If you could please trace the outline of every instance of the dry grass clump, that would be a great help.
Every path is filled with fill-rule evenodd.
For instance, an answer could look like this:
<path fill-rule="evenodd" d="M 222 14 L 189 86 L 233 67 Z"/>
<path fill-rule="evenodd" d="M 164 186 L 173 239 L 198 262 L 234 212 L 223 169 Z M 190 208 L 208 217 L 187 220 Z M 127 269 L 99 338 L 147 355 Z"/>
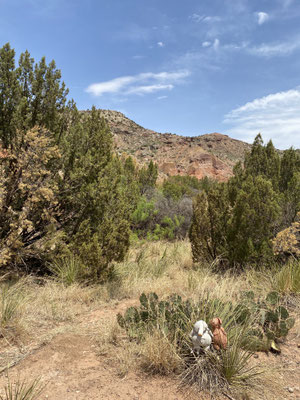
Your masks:
<path fill-rule="evenodd" d="M 285 295 L 300 295 L 300 260 L 292 260 L 286 264 L 282 267 L 277 269 L 276 273 L 271 277 L 272 288 Z"/>
<path fill-rule="evenodd" d="M 136 369 L 138 365 L 140 357 L 140 347 L 137 343 L 129 341 L 124 334 L 124 332 L 116 322 L 115 319 L 104 319 L 103 317 L 100 321 L 97 333 L 94 337 L 94 340 L 96 344 L 96 349 L 98 356 L 105 357 L 105 361 L 114 365 L 117 371 L 118 376 L 122 378 L 126 376 L 131 371 Z"/>
<path fill-rule="evenodd" d="M 50 280 L 46 280 L 42 285 L 38 285 L 32 282 L 29 290 L 30 300 L 27 305 L 26 310 L 26 316 L 28 321 L 31 325 L 37 322 L 41 325 L 50 326 L 54 324 L 66 322 L 72 322 L 77 315 L 90 309 L 94 303 L 101 302 L 101 297 L 102 295 L 101 288 L 93 287 L 83 287 L 78 284 L 74 284 L 67 287 L 60 283 Z"/>
<path fill-rule="evenodd" d="M 52 273 L 54 278 L 65 286 L 73 285 L 81 281 L 83 277 L 83 266 L 79 259 L 75 257 L 72 253 L 71 255 L 59 258 L 50 263 L 48 267 Z"/>
<path fill-rule="evenodd" d="M 25 305 L 28 300 L 26 287 L 27 279 L 22 279 L 14 283 L 12 282 L 6 282 L 0 283 L 0 337 L 5 337 L 8 339 L 12 339 L 17 337 L 21 335 L 24 330 L 23 322 L 24 312 Z"/>
<path fill-rule="evenodd" d="M 167 337 L 157 330 L 152 334 L 146 335 L 144 343 L 141 346 L 141 356 L 142 358 L 141 365 L 144 370 L 149 373 L 167 375 L 180 372 L 184 365 L 183 359 L 179 356 L 177 348 L 175 344 L 170 342 Z"/>
<path fill-rule="evenodd" d="M 217 367 L 217 359 L 208 353 L 201 357 L 197 357 L 191 356 L 190 365 L 180 374 L 180 385 L 187 390 L 194 392 L 207 392 L 211 395 L 213 395 L 229 389 L 228 383 Z"/>

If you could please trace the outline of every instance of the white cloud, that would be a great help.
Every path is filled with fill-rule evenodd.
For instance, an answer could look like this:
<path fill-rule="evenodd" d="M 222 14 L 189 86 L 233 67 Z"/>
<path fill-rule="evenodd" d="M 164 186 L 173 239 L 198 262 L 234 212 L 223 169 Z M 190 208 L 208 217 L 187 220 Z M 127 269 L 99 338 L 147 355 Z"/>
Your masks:
<path fill-rule="evenodd" d="M 207 16 L 203 18 L 202 21 L 205 22 L 219 22 L 221 21 L 221 17 L 217 16 Z"/>
<path fill-rule="evenodd" d="M 170 84 L 162 85 L 164 84 L 159 84 L 155 85 L 150 85 L 133 87 L 128 90 L 127 94 L 146 94 L 151 93 L 162 90 L 172 90 L 174 87 L 174 85 Z"/>
<path fill-rule="evenodd" d="M 173 89 L 175 84 L 180 83 L 191 74 L 188 70 L 180 70 L 175 72 L 143 73 L 137 75 L 120 77 L 104 82 L 90 84 L 85 91 L 95 96 L 100 96 L 106 93 L 110 93 L 112 94 L 116 93 L 128 95 L 129 94 L 146 94 L 161 90 L 169 90 Z"/>
<path fill-rule="evenodd" d="M 268 44 L 264 44 L 264 43 L 258 46 L 250 47 L 248 48 L 248 52 L 251 54 L 266 57 L 279 56 L 283 56 L 288 55 L 292 53 L 300 48 L 300 38 L 298 37 L 297 37 L 292 40 L 287 42 L 274 43 Z"/>
<path fill-rule="evenodd" d="M 256 135 L 260 132 L 266 143 L 271 138 L 276 148 L 284 149 L 293 146 L 299 149 L 300 143 L 300 89 L 295 89 L 277 93 L 253 100 L 240 107 L 233 110 L 225 116 L 224 123 L 230 124 L 231 128 L 227 131 L 233 136 L 251 143 Z"/>
<path fill-rule="evenodd" d="M 218 51 L 216 50 L 218 50 L 220 46 L 220 42 L 219 39 L 215 39 L 213 45 L 214 50 Z"/>
<path fill-rule="evenodd" d="M 269 18 L 269 14 L 268 14 L 264 12 L 257 12 L 256 15 L 257 21 L 259 25 L 261 25 L 265 23 Z"/>
<path fill-rule="evenodd" d="M 211 44 L 211 42 L 209 41 L 205 41 L 202 43 L 202 47 L 209 47 Z"/>
<path fill-rule="evenodd" d="M 160 41 L 160 42 L 157 43 L 158 47 L 163 47 L 166 45 L 164 43 Z"/>
<path fill-rule="evenodd" d="M 157 97 L 158 100 L 162 100 L 168 98 L 168 96 L 165 95 Z"/>
<path fill-rule="evenodd" d="M 89 85 L 86 91 L 96 96 L 99 96 L 105 93 L 116 93 L 120 91 L 123 88 L 127 86 L 135 81 L 135 78 L 132 76 L 129 76 L 125 77 L 120 77 L 106 82 L 96 83 Z"/>

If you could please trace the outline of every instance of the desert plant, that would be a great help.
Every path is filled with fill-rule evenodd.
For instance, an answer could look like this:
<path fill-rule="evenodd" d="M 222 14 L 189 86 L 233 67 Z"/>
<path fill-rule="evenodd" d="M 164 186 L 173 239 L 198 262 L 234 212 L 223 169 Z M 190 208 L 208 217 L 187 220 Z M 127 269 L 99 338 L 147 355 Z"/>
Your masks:
<path fill-rule="evenodd" d="M 147 372 L 154 373 L 154 374 L 158 373 L 164 375 L 166 375 L 178 372 L 183 368 L 184 364 L 183 360 L 178 353 L 177 347 L 176 343 L 170 342 L 166 336 L 159 330 L 155 330 L 152 334 L 147 334 L 141 348 L 142 364 L 143 369 Z"/>
<path fill-rule="evenodd" d="M 41 384 L 40 379 L 36 379 L 31 382 L 23 381 L 19 380 L 14 383 L 12 383 L 9 379 L 7 384 L 4 388 L 5 394 L 4 396 L 0 395 L 0 400 L 34 400 L 38 398 L 45 386 Z"/>
<path fill-rule="evenodd" d="M 21 282 L 14 284 L 9 284 L 5 283 L 1 285 L 0 304 L 0 335 L 9 327 L 15 326 L 19 319 L 22 305 L 25 303 L 25 297 L 24 293 L 23 282 Z"/>
<path fill-rule="evenodd" d="M 267 350 L 271 348 L 272 342 L 276 342 L 281 338 L 286 337 L 289 331 L 293 326 L 295 322 L 294 318 L 290 317 L 288 311 L 281 303 L 279 294 L 274 291 L 269 293 L 263 298 L 255 301 L 254 296 L 254 292 L 250 291 L 244 293 L 244 297 L 240 303 L 235 307 L 239 312 L 239 316 L 237 322 L 243 325 L 249 318 L 253 319 L 252 328 L 245 337 L 243 346 L 252 350 L 259 350 L 263 349 Z"/>
<path fill-rule="evenodd" d="M 224 377 L 221 372 L 221 368 L 218 368 L 219 359 L 212 354 L 206 353 L 200 357 L 196 357 L 192 356 L 187 366 L 180 375 L 180 382 L 182 387 L 186 390 L 200 391 L 204 391 L 208 392 L 213 395 L 221 391 L 226 391 L 229 389 L 229 385 Z"/>
<path fill-rule="evenodd" d="M 300 260 L 291 260 L 282 267 L 278 269 L 275 273 L 275 275 L 273 270 L 271 280 L 273 289 L 277 291 L 282 294 L 289 294 L 300 295 Z"/>
<path fill-rule="evenodd" d="M 232 386 L 246 387 L 251 386 L 253 380 L 260 372 L 255 368 L 248 365 L 249 361 L 252 354 L 243 348 L 242 338 L 249 335 L 250 328 L 253 322 L 251 318 L 243 318 L 243 324 L 239 324 L 238 320 L 242 315 L 243 310 L 229 302 L 225 303 L 218 299 L 201 299 L 197 302 L 182 299 L 179 295 L 175 294 L 171 296 L 164 301 L 159 299 L 155 292 L 147 295 L 143 293 L 140 297 L 140 307 L 129 307 L 124 315 L 118 314 L 117 318 L 121 327 L 125 328 L 129 337 L 142 344 L 142 354 L 147 363 L 149 371 L 163 374 L 176 372 L 180 372 L 181 381 L 183 385 L 194 386 L 198 389 L 207 391 L 211 393 L 226 391 Z M 229 342 L 228 348 L 219 352 L 205 352 L 196 357 L 191 350 L 191 345 L 188 334 L 194 321 L 200 318 L 209 321 L 214 315 L 220 315 L 223 320 L 228 334 Z"/>
<path fill-rule="evenodd" d="M 84 273 L 84 267 L 80 260 L 75 256 L 71 254 L 70 256 L 66 256 L 64 257 L 58 258 L 49 264 L 49 269 L 56 279 L 60 282 L 65 286 L 69 286 L 82 280 Z"/>
<path fill-rule="evenodd" d="M 251 385 L 251 380 L 263 372 L 258 369 L 254 366 L 249 366 L 249 361 L 252 355 L 252 353 L 244 349 L 243 350 L 245 330 L 241 329 L 230 342 L 230 345 L 226 351 L 221 351 L 216 363 L 219 369 L 221 374 L 231 386 L 235 386 L 242 387 L 246 388 Z"/>
<path fill-rule="evenodd" d="M 187 339 L 187 334 L 192 328 L 193 322 L 200 318 L 209 321 L 216 315 L 222 318 L 224 327 L 228 330 L 228 335 L 229 339 L 236 334 L 236 330 L 241 328 L 237 322 L 244 310 L 235 306 L 230 302 L 225 303 L 218 299 L 211 299 L 207 296 L 194 303 L 190 299 L 184 300 L 177 293 L 170 296 L 165 300 L 160 301 L 156 293 L 151 293 L 147 295 L 142 293 L 139 307 L 129 307 L 123 315 L 118 314 L 117 319 L 120 326 L 126 330 L 129 337 L 134 338 L 139 341 L 143 341 L 146 333 L 151 333 L 155 329 L 159 329 L 173 343 L 175 339 L 178 345 L 178 350 L 181 354 L 185 354 L 190 350 L 191 344 Z M 252 320 L 244 318 L 243 323 L 245 328 L 249 326 L 249 330 Z"/>

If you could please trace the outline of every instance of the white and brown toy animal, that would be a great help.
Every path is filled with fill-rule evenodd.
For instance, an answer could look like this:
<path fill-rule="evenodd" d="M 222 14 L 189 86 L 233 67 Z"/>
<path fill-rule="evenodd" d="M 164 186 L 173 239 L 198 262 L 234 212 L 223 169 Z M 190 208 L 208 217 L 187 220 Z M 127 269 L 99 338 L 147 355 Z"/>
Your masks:
<path fill-rule="evenodd" d="M 227 335 L 224 329 L 221 325 L 222 325 L 222 321 L 219 317 L 215 317 L 209 323 L 212 329 L 213 335 L 213 345 L 214 349 L 218 350 L 227 348 Z"/>
<path fill-rule="evenodd" d="M 208 351 L 212 342 L 213 335 L 208 326 L 206 322 L 202 320 L 200 320 L 195 323 L 190 335 L 193 345 L 193 350 L 197 352 L 198 352 L 204 349 L 204 350 Z"/>

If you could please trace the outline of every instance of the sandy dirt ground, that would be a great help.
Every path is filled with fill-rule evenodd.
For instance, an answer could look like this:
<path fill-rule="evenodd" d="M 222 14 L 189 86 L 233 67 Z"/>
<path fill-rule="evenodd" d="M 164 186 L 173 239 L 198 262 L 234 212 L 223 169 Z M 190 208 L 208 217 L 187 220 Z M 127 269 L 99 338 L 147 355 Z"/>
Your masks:
<path fill-rule="evenodd" d="M 113 306 L 103 306 L 84 315 L 79 315 L 76 321 L 63 329 L 61 328 L 44 342 L 19 349 L 19 354 L 17 358 L 15 353 L 15 365 L 10 368 L 9 373 L 10 380 L 14 382 L 17 378 L 31 380 L 40 377 L 45 386 L 39 399 L 58 400 L 92 400 L 101 399 L 114 400 L 118 399 L 131 400 L 181 400 L 187 398 L 186 393 L 178 390 L 178 381 L 167 377 L 157 376 L 148 376 L 142 373 L 130 372 L 121 377 L 116 362 L 110 357 L 99 354 L 93 333 L 96 333 L 100 325 L 109 319 L 114 319 L 118 312 L 122 312 L 134 302 L 128 300 Z M 299 322 L 291 331 L 285 343 L 281 345 L 282 353 L 278 355 L 258 353 L 254 359 L 255 363 L 266 363 L 275 370 L 279 371 L 276 375 L 273 392 L 266 397 L 263 393 L 257 399 L 279 400 L 284 399 L 300 400 L 300 343 Z M 7 381 L 7 371 L 3 370 L 0 376 L 0 394 L 4 394 L 3 388 Z M 7 349 L 3 353 L 0 346 L 0 361 Z"/>

